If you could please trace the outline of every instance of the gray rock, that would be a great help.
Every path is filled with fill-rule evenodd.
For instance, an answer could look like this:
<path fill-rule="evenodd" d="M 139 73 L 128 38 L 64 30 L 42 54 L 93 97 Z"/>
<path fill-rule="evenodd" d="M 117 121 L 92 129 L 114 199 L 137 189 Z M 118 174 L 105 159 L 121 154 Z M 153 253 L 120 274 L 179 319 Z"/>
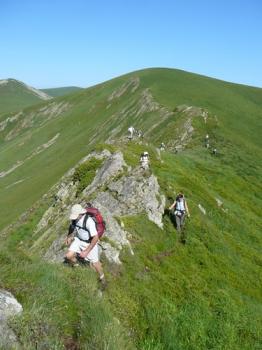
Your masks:
<path fill-rule="evenodd" d="M 206 211 L 204 207 L 200 204 L 198 204 L 198 207 L 203 214 L 206 215 Z"/>
<path fill-rule="evenodd" d="M 121 152 L 117 152 L 110 156 L 104 163 L 102 167 L 98 171 L 93 181 L 90 186 L 89 185 L 85 191 L 84 190 L 84 195 L 90 195 L 93 191 L 107 183 L 111 178 L 116 176 L 123 171 L 124 167 L 128 167 L 127 166 L 123 158 L 123 154 Z"/>
<path fill-rule="evenodd" d="M 65 201 L 71 194 L 72 196 L 72 188 L 73 190 L 75 186 L 74 186 L 73 182 L 68 183 L 70 184 L 66 184 L 62 183 L 61 187 L 57 193 L 56 196 L 57 199 L 61 201 Z"/>
<path fill-rule="evenodd" d="M 109 238 L 114 244 L 114 245 L 120 249 L 125 245 L 129 245 L 129 241 L 127 239 L 127 235 L 126 231 L 123 230 L 116 220 L 113 215 L 114 215 L 111 211 L 96 200 L 94 202 L 94 206 L 98 208 L 101 212 L 106 223 L 106 231 L 105 236 Z"/>
<path fill-rule="evenodd" d="M 111 205 L 108 199 L 109 206 L 114 215 L 124 215 L 137 214 L 146 211 L 149 219 L 155 223 L 161 228 L 163 228 L 162 217 L 165 205 L 165 197 L 159 195 L 159 185 L 156 177 L 152 175 L 148 178 L 143 176 L 140 170 L 136 169 L 131 175 L 124 177 L 117 181 L 109 184 L 108 187 L 110 191 L 116 194 L 119 205 L 113 200 Z"/>
<path fill-rule="evenodd" d="M 54 263 L 62 263 L 64 260 L 65 255 L 68 248 L 64 245 L 64 242 L 66 238 L 66 235 L 61 235 L 63 236 L 58 237 L 51 245 L 47 251 L 44 256 L 44 259 Z"/>
<path fill-rule="evenodd" d="M 37 226 L 35 230 L 35 233 L 37 233 L 41 230 L 47 227 L 49 221 L 52 216 L 53 212 L 55 211 L 54 207 L 49 207 L 42 217 Z"/>
<path fill-rule="evenodd" d="M 49 208 L 38 225 L 38 229 L 43 233 L 32 249 L 38 248 L 51 234 L 56 236 L 53 242 L 45 253 L 44 258 L 52 262 L 62 262 L 64 258 L 67 247 L 63 244 L 66 236 L 65 228 L 71 206 L 77 202 L 84 205 L 91 193 L 94 199 L 92 204 L 100 210 L 107 224 L 105 235 L 107 240 L 101 242 L 103 252 L 108 260 L 117 264 L 121 263 L 119 257 L 120 252 L 124 246 L 129 247 L 131 254 L 134 254 L 128 239 L 128 232 L 124 230 L 124 225 L 121 220 L 121 216 L 128 215 L 134 215 L 139 213 L 146 212 L 149 219 L 161 228 L 163 227 L 162 218 L 164 211 L 165 201 L 165 197 L 159 194 L 160 188 L 156 177 L 153 175 L 146 177 L 144 172 L 137 168 L 133 170 L 127 168 L 121 152 L 117 152 L 107 158 L 102 166 L 98 171 L 91 185 L 87 187 L 81 196 L 77 200 L 74 195 L 68 197 L 68 191 L 71 195 L 70 183 L 71 179 L 69 175 L 68 183 L 65 176 L 60 185 L 56 187 L 61 200 L 58 200 L 55 206 Z M 107 190 L 100 190 L 103 185 L 107 185 Z M 122 174 L 125 167 L 127 175 Z M 62 203 L 65 197 L 67 199 L 66 203 Z M 53 225 L 47 227 L 51 221 Z M 119 222 L 115 219 L 119 216 Z"/>
<path fill-rule="evenodd" d="M 120 265 L 121 263 L 120 259 L 119 258 L 120 250 L 115 248 L 116 247 L 112 247 L 109 243 L 103 242 L 102 245 L 103 249 L 103 253 L 104 253 L 106 257 L 109 262 L 114 263 Z"/>
<path fill-rule="evenodd" d="M 16 300 L 12 294 L 6 291 L 0 289 L 0 349 L 18 349 L 19 345 L 16 336 L 13 331 L 9 327 L 7 322 L 9 318 L 21 313 L 23 309 L 21 304 Z"/>

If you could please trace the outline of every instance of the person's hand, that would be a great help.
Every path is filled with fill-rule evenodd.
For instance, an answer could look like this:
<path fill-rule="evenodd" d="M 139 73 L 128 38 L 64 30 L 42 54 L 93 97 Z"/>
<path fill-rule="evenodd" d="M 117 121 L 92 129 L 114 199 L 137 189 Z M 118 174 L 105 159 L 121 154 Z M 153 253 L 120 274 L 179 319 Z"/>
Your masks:
<path fill-rule="evenodd" d="M 65 243 L 67 246 L 70 245 L 73 239 L 72 237 L 66 237 L 65 242 Z"/>
<path fill-rule="evenodd" d="M 188 218 L 190 218 L 190 214 L 188 212 Z"/>
<path fill-rule="evenodd" d="M 84 258 L 82 259 L 86 258 L 88 254 L 87 251 L 83 250 L 85 251 L 83 251 L 79 254 L 80 258 Z"/>

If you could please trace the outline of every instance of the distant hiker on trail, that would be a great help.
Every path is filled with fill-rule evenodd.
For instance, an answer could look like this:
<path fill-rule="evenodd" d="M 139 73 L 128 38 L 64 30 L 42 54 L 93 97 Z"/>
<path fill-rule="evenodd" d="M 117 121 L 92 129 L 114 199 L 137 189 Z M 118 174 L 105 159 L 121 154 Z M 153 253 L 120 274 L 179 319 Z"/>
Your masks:
<path fill-rule="evenodd" d="M 190 215 L 186 200 L 185 201 L 185 197 L 183 193 L 179 193 L 179 194 L 176 198 L 175 202 L 170 206 L 169 210 L 172 210 L 174 207 L 174 213 L 176 221 L 176 227 L 178 232 L 180 232 L 183 230 L 184 226 L 184 225 L 186 214 L 189 218 L 190 216 Z M 185 235 L 183 231 L 183 236 L 181 236 L 181 242 L 183 243 L 187 242 L 185 240 Z"/>
<path fill-rule="evenodd" d="M 67 245 L 71 244 L 66 255 L 66 260 L 74 266 L 79 266 L 77 262 L 77 253 L 79 258 L 89 262 L 91 267 L 95 269 L 99 276 L 99 280 L 104 283 L 104 275 L 101 263 L 100 264 L 98 253 L 98 244 L 99 238 L 96 226 L 94 219 L 87 213 L 87 209 L 83 208 L 80 204 L 76 204 L 72 206 L 70 216 L 71 223 L 69 229 L 68 235 L 66 241 Z M 72 240 L 72 235 L 75 231 L 76 233 Z"/>
<path fill-rule="evenodd" d="M 208 133 L 205 137 L 205 147 L 208 148 L 209 148 L 209 137 Z"/>
<path fill-rule="evenodd" d="M 140 159 L 141 168 L 144 168 L 142 169 L 147 170 L 149 167 L 149 156 L 148 151 L 147 153 L 146 151 L 142 153 Z"/>
<path fill-rule="evenodd" d="M 128 128 L 128 131 L 129 133 L 128 137 L 131 141 L 133 138 L 133 136 L 135 132 L 135 128 L 132 126 Z"/>
<path fill-rule="evenodd" d="M 137 133 L 138 138 L 143 138 L 144 136 L 144 132 L 143 134 L 142 130 L 138 130 Z"/>
<path fill-rule="evenodd" d="M 166 146 L 164 146 L 166 145 L 162 142 L 160 146 L 160 150 L 163 151 L 164 151 Z"/>

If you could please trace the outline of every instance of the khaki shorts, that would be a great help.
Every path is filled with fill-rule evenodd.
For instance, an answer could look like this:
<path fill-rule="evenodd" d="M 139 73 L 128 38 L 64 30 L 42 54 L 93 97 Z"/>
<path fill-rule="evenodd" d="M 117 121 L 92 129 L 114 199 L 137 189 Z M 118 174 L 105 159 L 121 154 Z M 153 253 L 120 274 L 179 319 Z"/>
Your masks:
<path fill-rule="evenodd" d="M 69 248 L 69 251 L 71 251 L 75 253 L 80 253 L 84 250 L 89 246 L 89 243 L 84 242 L 79 239 L 80 238 L 75 237 Z M 90 263 L 95 263 L 99 261 L 98 250 L 98 246 L 97 243 L 89 253 L 85 259 L 86 260 L 92 262 Z"/>

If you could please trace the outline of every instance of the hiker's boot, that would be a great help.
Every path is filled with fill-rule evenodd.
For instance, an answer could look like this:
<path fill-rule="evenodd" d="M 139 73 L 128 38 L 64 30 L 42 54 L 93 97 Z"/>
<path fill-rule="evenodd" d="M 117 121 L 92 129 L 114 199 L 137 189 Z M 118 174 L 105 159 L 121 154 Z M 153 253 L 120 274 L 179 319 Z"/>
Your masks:
<path fill-rule="evenodd" d="M 107 284 L 104 274 L 101 276 L 100 276 L 98 280 L 100 285 L 99 287 L 101 291 L 105 290 L 105 289 L 107 286 Z"/>

